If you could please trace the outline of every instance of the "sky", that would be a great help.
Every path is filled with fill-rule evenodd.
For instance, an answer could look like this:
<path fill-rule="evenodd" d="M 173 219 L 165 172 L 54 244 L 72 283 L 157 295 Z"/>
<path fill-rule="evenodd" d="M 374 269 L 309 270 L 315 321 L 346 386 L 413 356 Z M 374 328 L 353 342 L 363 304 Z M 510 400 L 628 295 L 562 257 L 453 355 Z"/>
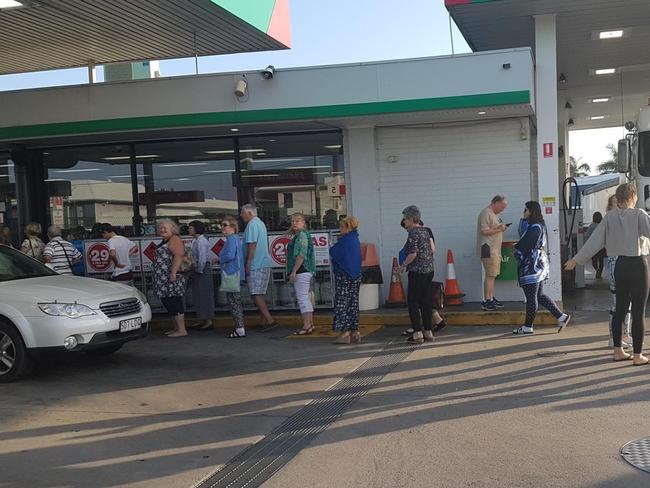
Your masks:
<path fill-rule="evenodd" d="M 199 58 L 199 73 L 206 73 L 261 69 L 270 64 L 278 68 L 409 58 L 453 54 L 449 30 L 449 17 L 443 0 L 409 0 L 404 5 L 391 0 L 328 0 L 322 3 L 311 0 L 290 0 L 292 32 L 292 46 L 290 50 L 215 56 Z M 87 83 L 87 69 L 78 69 L 0 76 L 0 91 Z M 605 147 L 608 142 L 616 143 L 620 136 L 621 129 L 608 129 L 593 135 L 588 131 L 572 131 L 569 146 L 570 155 L 594 166 L 607 159 L 608 153 Z M 195 73 L 195 59 L 161 61 L 162 76 L 186 75 Z M 453 29 L 454 53 L 466 53 L 471 51 L 454 24 Z M 100 68 L 98 75 L 99 82 L 104 78 Z"/>

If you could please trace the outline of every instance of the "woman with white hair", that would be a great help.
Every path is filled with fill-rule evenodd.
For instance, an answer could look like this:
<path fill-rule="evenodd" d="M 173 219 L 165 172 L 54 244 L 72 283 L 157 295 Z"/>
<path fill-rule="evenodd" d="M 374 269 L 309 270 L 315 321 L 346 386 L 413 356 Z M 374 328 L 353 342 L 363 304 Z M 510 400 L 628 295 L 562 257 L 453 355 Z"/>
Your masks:
<path fill-rule="evenodd" d="M 408 280 L 407 303 L 413 334 L 407 341 L 416 343 L 433 342 L 433 299 L 432 282 L 434 274 L 434 245 L 432 245 L 432 233 L 430 229 L 420 226 L 421 214 L 417 206 L 412 205 L 405 208 L 402 212 L 405 227 L 408 232 L 408 237 L 404 248 L 406 256 L 402 266 L 408 271 Z"/>
<path fill-rule="evenodd" d="M 75 264 L 83 259 L 83 257 L 79 250 L 72 244 L 62 238 L 62 228 L 56 225 L 51 225 L 48 229 L 47 233 L 50 240 L 43 250 L 43 259 L 47 266 L 60 274 L 69 275 L 73 275 L 73 268 Z"/>
<path fill-rule="evenodd" d="M 153 268 L 153 282 L 155 292 L 168 312 L 172 316 L 174 323 L 174 328 L 166 333 L 167 337 L 173 338 L 187 336 L 184 318 L 184 298 L 186 287 L 186 278 L 181 269 L 185 253 L 184 243 L 179 236 L 180 232 L 178 224 L 171 220 L 166 219 L 159 222 L 157 226 L 158 234 L 164 240 L 157 246 Z"/>

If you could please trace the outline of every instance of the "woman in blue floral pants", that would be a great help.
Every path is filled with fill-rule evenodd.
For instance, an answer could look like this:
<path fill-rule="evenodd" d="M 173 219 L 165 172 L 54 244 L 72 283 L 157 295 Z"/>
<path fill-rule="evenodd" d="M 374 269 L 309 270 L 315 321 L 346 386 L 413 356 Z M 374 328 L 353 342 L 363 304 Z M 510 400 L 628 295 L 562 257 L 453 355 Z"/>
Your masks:
<path fill-rule="evenodd" d="M 338 344 L 360 343 L 361 339 L 358 329 L 359 313 L 359 292 L 361 281 L 361 251 L 358 233 L 358 220 L 351 216 L 341 221 L 340 228 L 341 235 L 336 244 L 329 250 L 332 261 L 335 281 L 334 314 L 333 329 L 341 333 L 334 343 Z"/>

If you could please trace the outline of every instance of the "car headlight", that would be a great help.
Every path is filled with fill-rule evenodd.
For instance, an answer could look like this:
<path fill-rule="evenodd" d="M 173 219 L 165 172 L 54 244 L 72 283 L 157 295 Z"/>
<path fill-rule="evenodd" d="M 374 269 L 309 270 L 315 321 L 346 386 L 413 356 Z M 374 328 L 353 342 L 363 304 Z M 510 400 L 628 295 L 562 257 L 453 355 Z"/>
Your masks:
<path fill-rule="evenodd" d="M 53 316 L 64 316 L 73 319 L 92 315 L 96 315 L 96 312 L 86 305 L 74 303 L 41 303 L 43 304 L 38 304 L 39 308 L 46 314 Z"/>
<path fill-rule="evenodd" d="M 136 291 L 138 297 L 143 304 L 147 304 L 148 302 L 146 295 L 139 290 L 137 288 Z"/>

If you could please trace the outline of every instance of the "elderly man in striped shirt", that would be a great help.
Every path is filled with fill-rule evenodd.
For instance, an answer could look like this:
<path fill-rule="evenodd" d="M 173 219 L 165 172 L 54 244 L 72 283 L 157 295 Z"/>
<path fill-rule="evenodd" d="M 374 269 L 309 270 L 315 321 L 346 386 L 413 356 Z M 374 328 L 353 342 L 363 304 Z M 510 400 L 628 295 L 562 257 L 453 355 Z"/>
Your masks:
<path fill-rule="evenodd" d="M 56 225 L 51 225 L 48 229 L 47 235 L 50 239 L 43 252 L 44 262 L 55 271 L 60 274 L 69 275 L 73 275 L 72 268 L 77 262 L 82 261 L 82 254 L 69 242 L 62 238 L 62 229 Z"/>

